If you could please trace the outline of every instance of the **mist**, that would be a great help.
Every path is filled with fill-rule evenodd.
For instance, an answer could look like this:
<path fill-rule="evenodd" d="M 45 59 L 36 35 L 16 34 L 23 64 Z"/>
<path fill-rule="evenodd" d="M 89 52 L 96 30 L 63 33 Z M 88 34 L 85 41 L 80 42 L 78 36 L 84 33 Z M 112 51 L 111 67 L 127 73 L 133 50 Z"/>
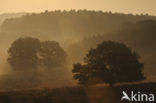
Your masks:
<path fill-rule="evenodd" d="M 154 81 L 155 79 L 155 72 L 154 68 L 156 67 L 155 62 L 155 42 L 155 38 L 154 34 L 156 33 L 155 29 L 156 25 L 156 17 L 148 15 L 140 15 L 126 14 L 107 12 L 98 11 L 78 10 L 62 11 L 59 10 L 55 11 L 47 11 L 39 13 L 29 13 L 22 15 L 18 14 L 17 18 L 12 15 L 4 20 L 1 26 L 0 39 L 0 45 L 1 49 L 0 54 L 0 87 L 5 90 L 16 89 L 51 88 L 59 87 L 72 86 L 77 85 L 77 81 L 73 79 L 72 68 L 73 70 L 73 64 L 79 62 L 83 62 L 83 59 L 90 48 L 94 48 L 103 41 L 107 40 L 111 40 L 125 43 L 127 45 L 133 48 L 141 55 L 141 61 L 145 62 L 145 69 L 144 74 L 150 78 L 149 80 Z M 14 42 L 20 38 L 25 38 L 30 37 L 35 38 L 41 41 L 56 41 L 63 50 L 67 53 L 66 62 L 63 63 L 63 66 L 58 66 L 54 67 L 49 70 L 44 69 L 45 67 L 37 65 L 38 66 L 36 70 L 30 69 L 31 70 L 24 69 L 21 71 L 15 71 L 11 65 L 8 61 L 9 56 L 8 51 L 12 44 Z"/>

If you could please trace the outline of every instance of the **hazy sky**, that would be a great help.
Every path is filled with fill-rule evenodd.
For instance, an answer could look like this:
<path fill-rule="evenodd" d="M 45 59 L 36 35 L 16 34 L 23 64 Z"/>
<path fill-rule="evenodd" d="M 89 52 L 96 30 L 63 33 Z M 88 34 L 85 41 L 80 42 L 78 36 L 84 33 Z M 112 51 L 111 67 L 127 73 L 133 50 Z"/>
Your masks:
<path fill-rule="evenodd" d="M 133 14 L 140 13 L 148 13 L 154 15 L 156 15 L 156 0 L 0 0 L 0 13 L 11 12 L 38 12 L 43 11 L 47 9 L 47 10 L 66 9 L 68 10 L 73 9 L 83 9 L 96 10 L 111 11 L 116 12 L 131 13 L 135 13 Z"/>

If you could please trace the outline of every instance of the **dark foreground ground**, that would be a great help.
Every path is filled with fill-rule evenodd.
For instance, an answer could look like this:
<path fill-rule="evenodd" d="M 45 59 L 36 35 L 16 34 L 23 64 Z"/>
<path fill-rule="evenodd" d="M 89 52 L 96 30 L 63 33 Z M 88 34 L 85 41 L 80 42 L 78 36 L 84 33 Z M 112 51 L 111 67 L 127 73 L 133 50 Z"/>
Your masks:
<path fill-rule="evenodd" d="M 60 88 L 50 89 L 32 90 L 28 90 L 14 91 L 4 92 L 0 92 L 0 103 L 134 103 L 134 102 L 123 101 L 121 102 L 122 92 L 123 91 L 127 92 L 125 93 L 131 93 L 129 92 L 134 91 L 136 94 L 139 90 L 141 94 L 142 93 L 148 93 L 146 94 L 152 93 L 156 93 L 156 83 L 143 83 L 141 84 L 125 85 L 121 86 L 117 86 L 113 88 L 111 88 L 107 86 L 86 87 L 74 87 Z M 153 103 L 151 102 L 143 102 L 144 103 Z M 141 102 L 137 102 L 137 103 L 141 103 Z"/>

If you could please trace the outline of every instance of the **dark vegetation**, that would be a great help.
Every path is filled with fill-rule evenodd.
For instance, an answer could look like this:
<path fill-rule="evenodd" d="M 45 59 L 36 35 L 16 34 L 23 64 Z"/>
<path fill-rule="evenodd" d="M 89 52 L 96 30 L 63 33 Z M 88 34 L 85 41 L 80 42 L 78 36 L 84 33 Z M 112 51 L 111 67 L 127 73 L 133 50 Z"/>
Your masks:
<path fill-rule="evenodd" d="M 114 83 L 133 82 L 138 81 L 146 79 L 145 78 L 142 73 L 143 67 L 143 63 L 140 63 L 139 59 L 139 55 L 134 51 L 133 51 L 125 45 L 124 44 L 110 41 L 104 41 L 104 42 L 100 44 L 94 49 L 90 49 L 85 58 L 84 59 L 84 64 L 79 64 L 81 63 L 74 64 L 74 68 L 73 71 L 74 75 L 74 79 L 78 80 L 80 84 L 86 85 L 102 83 L 108 83 L 112 88 Z"/>
<path fill-rule="evenodd" d="M 8 61 L 9 62 L 11 66 L 15 71 L 19 69 L 23 70 L 32 69 L 30 70 L 35 69 L 33 70 L 37 69 L 37 66 L 42 66 L 42 68 L 51 69 L 52 69 L 58 66 L 62 66 L 66 62 L 66 58 L 67 54 L 66 53 L 59 44 L 55 41 L 46 41 L 40 42 L 40 40 L 35 38 L 27 37 L 25 38 L 20 38 L 13 42 L 11 46 L 8 51 L 9 56 Z"/>
<path fill-rule="evenodd" d="M 142 84 L 135 84 L 131 85 L 115 86 L 117 87 L 112 90 L 110 87 L 105 86 L 91 87 L 73 87 L 49 89 L 34 90 L 12 91 L 4 92 L 0 92 L 0 103 L 40 103 L 124 103 L 131 103 L 127 101 L 121 101 L 122 92 L 123 90 L 129 93 L 132 91 L 133 91 L 136 93 L 139 91 L 143 93 L 156 93 L 156 84 L 154 83 L 144 83 Z"/>

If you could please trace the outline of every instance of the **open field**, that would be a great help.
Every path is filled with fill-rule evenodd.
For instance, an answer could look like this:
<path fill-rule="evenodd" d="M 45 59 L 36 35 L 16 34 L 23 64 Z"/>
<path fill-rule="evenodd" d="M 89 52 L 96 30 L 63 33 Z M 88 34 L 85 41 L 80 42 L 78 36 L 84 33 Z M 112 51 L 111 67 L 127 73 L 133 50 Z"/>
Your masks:
<path fill-rule="evenodd" d="M 58 88 L 50 89 L 32 90 L 27 90 L 13 91 L 1 92 L 0 95 L 0 103 L 118 103 L 122 102 L 120 100 L 122 95 L 122 91 L 127 91 L 125 92 L 129 93 L 132 91 L 136 92 L 135 93 L 139 92 L 148 94 L 153 93 L 153 94 L 156 93 L 156 83 L 144 83 L 140 84 L 126 85 L 121 86 L 117 86 L 113 88 L 112 88 L 105 86 L 87 87 L 72 87 Z M 121 103 L 127 103 L 128 101 L 124 100 L 126 101 Z"/>

